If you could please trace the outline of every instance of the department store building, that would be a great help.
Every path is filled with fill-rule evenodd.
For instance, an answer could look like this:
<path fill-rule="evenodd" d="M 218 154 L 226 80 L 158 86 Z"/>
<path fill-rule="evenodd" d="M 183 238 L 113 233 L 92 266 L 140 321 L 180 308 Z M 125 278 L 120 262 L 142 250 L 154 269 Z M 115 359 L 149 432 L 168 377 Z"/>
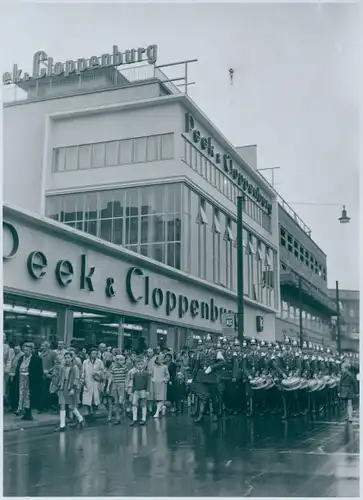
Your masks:
<path fill-rule="evenodd" d="M 19 247 L 13 257 L 4 259 L 4 331 L 13 338 L 51 339 L 61 338 L 87 344 L 105 341 L 116 346 L 122 337 L 126 345 L 161 343 L 177 349 L 195 336 L 222 335 L 222 311 L 237 311 L 237 267 L 236 212 L 237 196 L 244 194 L 243 232 L 244 260 L 245 336 L 275 340 L 275 318 L 280 305 L 279 287 L 277 199 L 268 182 L 242 156 L 243 148 L 237 150 L 184 91 L 172 83 L 155 63 L 157 49 L 148 47 L 135 63 L 112 65 L 112 59 L 91 57 L 82 71 L 72 70 L 71 61 L 55 64 L 52 72 L 41 71 L 38 62 L 51 59 L 44 53 L 34 55 L 33 75 L 15 82 L 13 73 L 5 74 L 4 135 L 4 233 L 9 240 L 3 256 L 10 257 L 15 233 L 19 235 Z M 96 269 L 94 290 L 80 286 L 80 274 L 88 272 L 88 265 Z M 106 278 L 115 278 L 118 297 L 105 294 Z M 130 268 L 132 286 L 142 286 L 142 291 L 129 293 L 127 286 Z M 39 278 L 39 269 L 47 272 Z M 69 274 L 70 283 L 62 283 Z M 142 61 L 144 53 L 150 58 Z"/>

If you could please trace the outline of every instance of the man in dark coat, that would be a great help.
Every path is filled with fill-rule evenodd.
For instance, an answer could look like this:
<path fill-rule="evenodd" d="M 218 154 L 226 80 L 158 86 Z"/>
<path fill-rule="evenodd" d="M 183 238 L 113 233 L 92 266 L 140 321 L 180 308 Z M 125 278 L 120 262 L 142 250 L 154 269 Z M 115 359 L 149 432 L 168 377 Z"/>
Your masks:
<path fill-rule="evenodd" d="M 339 398 L 346 401 L 347 414 L 346 419 L 348 422 L 352 422 L 353 412 L 353 401 L 356 397 L 358 390 L 356 376 L 352 373 L 350 363 L 345 360 L 342 364 L 342 369 L 340 379 L 339 394 Z"/>

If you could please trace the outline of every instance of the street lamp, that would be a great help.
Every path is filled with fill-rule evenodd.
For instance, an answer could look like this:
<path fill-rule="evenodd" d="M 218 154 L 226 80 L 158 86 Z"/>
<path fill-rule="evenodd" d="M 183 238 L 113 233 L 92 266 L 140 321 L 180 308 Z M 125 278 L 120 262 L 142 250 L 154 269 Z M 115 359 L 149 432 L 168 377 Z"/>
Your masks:
<path fill-rule="evenodd" d="M 345 208 L 345 205 L 343 205 L 342 213 L 340 218 L 337 220 L 339 220 L 341 224 L 345 224 L 350 222 L 351 218 L 347 216 L 347 212 Z"/>
<path fill-rule="evenodd" d="M 336 283 L 336 292 L 335 296 L 336 306 L 337 320 L 336 324 L 337 340 L 337 348 L 339 354 L 341 350 L 341 342 L 340 321 L 339 286 L 338 280 Z M 344 204 L 343 206 L 341 215 L 338 219 L 341 224 L 346 224 L 350 222 L 351 218 L 347 216 L 347 211 Z M 328 206 L 342 206 L 335 204 L 329 204 L 309 202 L 298 202 L 296 203 L 289 203 L 292 205 L 305 205 Z M 300 317 L 300 342 L 302 342 L 303 335 L 302 328 L 302 317 Z M 301 299 L 301 279 L 299 279 L 299 289 L 300 301 Z"/>

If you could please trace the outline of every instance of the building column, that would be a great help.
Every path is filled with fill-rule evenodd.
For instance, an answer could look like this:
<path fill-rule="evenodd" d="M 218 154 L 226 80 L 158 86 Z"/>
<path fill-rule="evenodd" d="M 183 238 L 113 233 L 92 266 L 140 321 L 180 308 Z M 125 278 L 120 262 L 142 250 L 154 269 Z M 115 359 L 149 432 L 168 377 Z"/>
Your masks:
<path fill-rule="evenodd" d="M 57 313 L 57 339 L 64 341 L 68 346 L 73 338 L 73 311 L 69 308 L 65 308 Z"/>

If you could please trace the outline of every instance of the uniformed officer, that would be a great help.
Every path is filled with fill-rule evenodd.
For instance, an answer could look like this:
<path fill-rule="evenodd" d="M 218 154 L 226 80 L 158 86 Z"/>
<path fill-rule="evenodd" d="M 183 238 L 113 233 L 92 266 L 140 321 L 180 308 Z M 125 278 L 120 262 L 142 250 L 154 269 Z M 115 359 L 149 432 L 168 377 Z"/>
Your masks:
<path fill-rule="evenodd" d="M 206 340 L 206 347 L 205 351 L 199 354 L 196 363 L 195 369 L 193 374 L 193 378 L 195 382 L 196 390 L 200 402 L 199 409 L 199 413 L 195 421 L 197 423 L 201 422 L 205 413 L 209 399 L 212 401 L 213 420 L 217 420 L 219 411 L 217 380 L 217 373 L 216 373 L 224 359 L 221 351 L 213 348 L 213 344 L 210 335 L 207 335 Z"/>

